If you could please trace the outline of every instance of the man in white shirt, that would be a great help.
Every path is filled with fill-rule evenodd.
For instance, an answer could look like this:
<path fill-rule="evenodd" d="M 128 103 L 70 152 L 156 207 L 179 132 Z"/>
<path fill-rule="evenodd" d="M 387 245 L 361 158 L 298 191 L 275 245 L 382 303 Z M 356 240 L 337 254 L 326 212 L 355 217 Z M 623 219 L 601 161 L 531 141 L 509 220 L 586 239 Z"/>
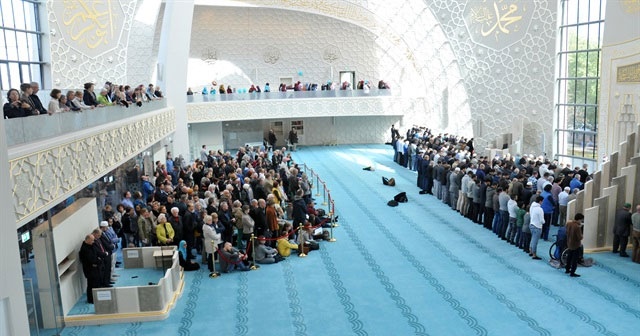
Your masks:
<path fill-rule="evenodd" d="M 563 191 L 559 193 L 558 197 L 559 211 L 559 226 L 565 226 L 566 222 L 567 207 L 569 200 L 570 191 L 570 187 L 565 187 Z"/>
<path fill-rule="evenodd" d="M 537 256 L 537 244 L 542 232 L 542 228 L 544 223 L 544 212 L 541 207 L 543 196 L 536 196 L 536 201 L 531 205 L 530 212 L 530 227 L 531 233 L 530 254 L 534 260 L 540 260 L 541 258 Z"/>
<path fill-rule="evenodd" d="M 202 145 L 202 147 L 200 153 L 200 160 L 206 165 L 208 161 L 208 153 L 206 145 Z"/>

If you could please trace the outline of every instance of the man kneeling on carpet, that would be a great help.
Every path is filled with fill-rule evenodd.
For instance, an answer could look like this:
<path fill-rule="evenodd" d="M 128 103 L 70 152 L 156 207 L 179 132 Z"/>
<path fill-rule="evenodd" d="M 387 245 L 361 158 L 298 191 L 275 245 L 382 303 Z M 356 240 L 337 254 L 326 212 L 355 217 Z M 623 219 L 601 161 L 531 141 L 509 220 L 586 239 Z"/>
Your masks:
<path fill-rule="evenodd" d="M 248 266 L 243 263 L 247 258 L 247 256 L 239 251 L 239 250 L 233 247 L 231 242 L 225 242 L 222 251 L 220 251 L 220 266 L 224 273 L 228 273 L 233 271 L 235 269 L 242 271 L 248 271 L 250 270 Z"/>
<path fill-rule="evenodd" d="M 263 235 L 258 238 L 258 245 L 255 251 L 255 261 L 260 264 L 269 264 L 276 263 L 284 259 L 279 255 L 277 250 L 273 248 L 266 245 L 266 239 Z"/>

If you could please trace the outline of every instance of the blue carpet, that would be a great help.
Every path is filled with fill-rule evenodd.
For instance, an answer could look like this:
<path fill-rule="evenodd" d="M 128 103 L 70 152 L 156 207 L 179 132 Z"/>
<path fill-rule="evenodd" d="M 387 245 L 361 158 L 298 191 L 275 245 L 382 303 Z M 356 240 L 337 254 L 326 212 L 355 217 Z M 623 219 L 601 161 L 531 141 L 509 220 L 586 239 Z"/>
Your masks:
<path fill-rule="evenodd" d="M 547 265 L 550 242 L 540 242 L 539 253 L 545 260 L 534 261 L 528 255 L 496 238 L 492 233 L 462 217 L 432 196 L 419 194 L 415 182 L 416 174 L 393 163 L 391 147 L 381 145 L 302 148 L 293 155 L 296 162 L 307 163 L 326 183 L 335 202 L 341 226 L 334 230 L 337 243 L 323 242 L 319 251 L 312 251 L 307 258 L 292 257 L 276 265 L 263 265 L 258 271 L 224 274 L 216 279 L 208 279 L 206 270 L 185 273 L 186 285 L 182 296 L 167 321 L 67 328 L 62 335 L 149 335 L 155 333 L 170 335 L 228 334 L 234 335 L 597 335 L 631 334 L 640 328 L 640 276 L 638 265 L 610 253 L 593 254 L 596 266 L 577 270 L 583 277 L 576 280 Z M 410 201 L 393 208 L 385 205 L 399 191 L 406 191 Z M 382 185 L 380 176 L 395 177 L 397 185 L 392 187 Z M 370 164 L 376 167 L 374 172 L 362 171 Z"/>

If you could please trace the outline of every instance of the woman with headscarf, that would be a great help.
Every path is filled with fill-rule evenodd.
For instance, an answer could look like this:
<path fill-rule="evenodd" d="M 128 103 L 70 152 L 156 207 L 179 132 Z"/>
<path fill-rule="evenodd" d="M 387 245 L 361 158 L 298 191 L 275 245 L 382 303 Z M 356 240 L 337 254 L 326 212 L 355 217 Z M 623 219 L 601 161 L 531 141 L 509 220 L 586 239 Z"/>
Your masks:
<path fill-rule="evenodd" d="M 185 272 L 186 271 L 192 271 L 199 270 L 200 266 L 199 264 L 187 259 L 187 244 L 185 240 L 181 240 L 179 244 L 179 249 L 178 247 L 179 255 L 179 260 L 180 266 L 182 266 Z"/>

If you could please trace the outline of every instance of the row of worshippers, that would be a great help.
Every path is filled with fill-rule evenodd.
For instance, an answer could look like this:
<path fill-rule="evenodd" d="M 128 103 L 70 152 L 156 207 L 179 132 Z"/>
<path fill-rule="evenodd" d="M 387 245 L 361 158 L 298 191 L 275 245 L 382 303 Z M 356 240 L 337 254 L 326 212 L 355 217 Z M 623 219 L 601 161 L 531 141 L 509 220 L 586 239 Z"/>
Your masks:
<path fill-rule="evenodd" d="M 25 117 L 44 114 L 52 115 L 58 113 L 73 111 L 78 112 L 99 107 L 116 105 L 128 107 L 133 103 L 141 107 L 143 103 L 153 100 L 157 100 L 163 97 L 160 88 L 151 84 L 147 87 L 141 85 L 134 87 L 127 85 L 117 85 L 107 81 L 97 95 L 94 83 L 84 83 L 84 90 L 69 90 L 65 93 L 56 88 L 52 89 L 49 94 L 49 102 L 46 109 L 43 105 L 38 93 L 40 89 L 37 82 L 20 84 L 20 89 L 10 89 L 7 93 L 6 102 L 3 106 L 4 119 Z"/>
<path fill-rule="evenodd" d="M 550 225 L 563 226 L 566 222 L 566 211 L 568 202 L 572 200 L 590 177 L 587 165 L 574 168 L 532 156 L 493 158 L 478 156 L 473 152 L 473 140 L 447 134 L 433 135 L 427 127 L 413 127 L 407 131 L 407 138 L 411 140 L 403 142 L 398 130 L 392 125 L 391 135 L 394 140 L 394 160 L 405 167 L 417 170 L 417 184 L 423 194 L 433 194 L 440 200 L 462 215 L 494 232 L 500 238 L 521 248 L 536 258 L 536 252 L 531 243 L 530 221 L 524 220 L 531 207 L 538 207 L 536 200 L 540 195 L 543 219 L 540 225 L 540 238 L 548 240 Z"/>
<path fill-rule="evenodd" d="M 447 133 L 435 135 L 429 128 L 416 126 L 407 129 L 405 136 L 401 136 L 399 130 L 392 124 L 391 131 L 391 145 L 394 149 L 394 162 L 404 167 L 414 171 L 418 171 L 418 159 L 429 149 L 433 149 L 440 150 L 447 147 L 456 152 L 454 156 L 457 160 L 469 159 L 474 151 L 473 144 L 473 140 Z"/>

